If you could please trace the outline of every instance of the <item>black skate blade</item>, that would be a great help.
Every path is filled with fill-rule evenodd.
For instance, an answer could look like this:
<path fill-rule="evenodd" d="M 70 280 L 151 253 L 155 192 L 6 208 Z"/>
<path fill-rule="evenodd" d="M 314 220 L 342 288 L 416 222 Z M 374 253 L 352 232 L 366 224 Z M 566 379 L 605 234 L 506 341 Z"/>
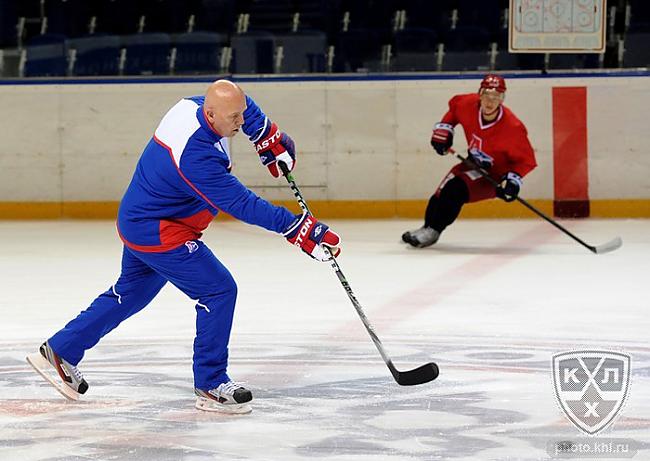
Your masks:
<path fill-rule="evenodd" d="M 431 362 L 412 370 L 402 372 L 397 370 L 394 366 L 389 368 L 398 384 L 404 386 L 410 386 L 423 384 L 435 380 L 439 374 L 439 369 L 436 363 Z"/>

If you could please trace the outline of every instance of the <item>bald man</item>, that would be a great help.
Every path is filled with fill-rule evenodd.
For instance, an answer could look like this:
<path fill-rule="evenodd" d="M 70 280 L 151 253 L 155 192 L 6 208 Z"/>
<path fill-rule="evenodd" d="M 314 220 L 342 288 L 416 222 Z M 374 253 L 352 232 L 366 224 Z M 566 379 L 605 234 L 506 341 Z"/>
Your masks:
<path fill-rule="evenodd" d="M 28 362 L 65 397 L 76 401 L 89 387 L 77 367 L 85 352 L 123 321 L 148 305 L 166 283 L 170 282 L 196 302 L 196 336 L 194 342 L 193 366 L 196 407 L 201 410 L 234 413 L 250 413 L 251 391 L 232 381 L 227 373 L 228 346 L 238 288 L 231 274 L 200 239 L 202 233 L 220 210 L 246 222 L 283 235 L 288 241 L 319 262 L 338 255 L 339 236 L 310 215 L 296 215 L 257 196 L 232 175 L 228 139 L 242 130 L 254 145 L 262 163 L 275 178 L 281 175 L 277 162 L 283 161 L 291 170 L 295 164 L 295 149 L 292 139 L 280 130 L 236 84 L 220 79 L 210 85 L 205 95 L 182 99 L 164 116 L 142 154 L 131 182 L 120 204 L 117 222 L 118 233 L 124 245 L 121 273 L 116 283 L 94 300 L 89 307 L 40 346 L 39 352 L 27 357 Z"/>

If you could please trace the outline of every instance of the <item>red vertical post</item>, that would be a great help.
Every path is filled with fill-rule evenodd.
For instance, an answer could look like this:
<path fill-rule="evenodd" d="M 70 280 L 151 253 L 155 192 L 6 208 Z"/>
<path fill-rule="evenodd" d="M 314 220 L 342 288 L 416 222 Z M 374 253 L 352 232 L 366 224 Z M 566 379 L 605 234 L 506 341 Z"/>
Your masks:
<path fill-rule="evenodd" d="M 573 218 L 589 216 L 588 172 L 587 116 L 587 87 L 553 87 L 552 92 L 553 134 L 554 205 L 554 215 L 558 217 L 569 217 Z"/>

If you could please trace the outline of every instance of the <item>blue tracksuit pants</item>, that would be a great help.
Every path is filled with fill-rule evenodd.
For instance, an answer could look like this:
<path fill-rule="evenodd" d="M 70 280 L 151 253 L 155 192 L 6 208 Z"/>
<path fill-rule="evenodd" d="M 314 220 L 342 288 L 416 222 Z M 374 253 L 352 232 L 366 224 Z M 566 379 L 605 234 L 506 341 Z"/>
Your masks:
<path fill-rule="evenodd" d="M 203 242 L 196 240 L 164 253 L 143 253 L 124 247 L 122 259 L 121 275 L 115 284 L 95 299 L 89 307 L 48 340 L 53 350 L 71 364 L 76 365 L 81 361 L 86 350 L 90 349 L 105 335 L 126 319 L 146 307 L 168 280 L 196 302 L 196 336 L 194 342 L 193 366 L 195 387 L 204 390 L 209 390 L 230 379 L 226 373 L 228 354 L 228 345 L 237 293 L 237 286 L 230 273 Z"/>

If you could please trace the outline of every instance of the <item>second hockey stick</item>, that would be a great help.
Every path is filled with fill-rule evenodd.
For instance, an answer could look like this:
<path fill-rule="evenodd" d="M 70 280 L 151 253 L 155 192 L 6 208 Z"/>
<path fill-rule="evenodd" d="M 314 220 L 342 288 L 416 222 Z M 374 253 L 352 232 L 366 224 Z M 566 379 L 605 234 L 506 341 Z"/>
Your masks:
<path fill-rule="evenodd" d="M 353 305 L 380 354 L 382 358 L 388 367 L 393 377 L 398 384 L 403 386 L 420 385 L 435 380 L 439 374 L 439 369 L 436 363 L 432 362 L 423 365 L 414 369 L 406 371 L 401 371 L 397 370 L 374 330 L 352 290 L 339 265 L 335 258 L 329 252 L 327 248 L 324 249 L 331 257 L 331 266 L 334 270 L 340 282 Z M 307 205 L 303 197 L 286 165 L 282 162 L 278 162 L 279 166 L 293 193 L 296 198 L 301 209 L 306 213 L 311 214 Z"/>
<path fill-rule="evenodd" d="M 552 225 L 595 254 L 601 254 L 613 251 L 622 246 L 622 241 L 620 237 L 616 237 L 610 241 L 596 246 L 588 244 L 539 210 L 522 198 L 516 195 L 515 199 L 524 206 L 537 215 L 548 222 Z M 499 183 L 491 177 L 487 171 L 479 166 L 468 157 L 464 157 L 456 153 L 452 148 L 448 150 L 465 164 L 470 166 L 475 169 L 489 182 L 496 188 L 500 187 Z"/>

